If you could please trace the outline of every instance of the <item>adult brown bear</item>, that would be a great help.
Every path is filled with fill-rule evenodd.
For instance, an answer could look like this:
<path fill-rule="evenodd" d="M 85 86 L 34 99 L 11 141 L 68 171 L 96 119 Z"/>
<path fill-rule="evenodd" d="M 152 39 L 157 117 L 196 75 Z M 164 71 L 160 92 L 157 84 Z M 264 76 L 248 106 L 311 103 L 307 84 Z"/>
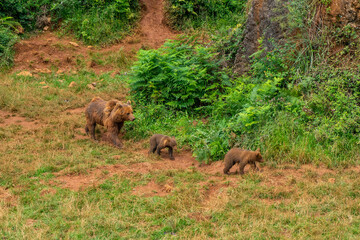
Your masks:
<path fill-rule="evenodd" d="M 135 119 L 132 108 L 129 101 L 125 104 L 117 100 L 106 101 L 98 97 L 94 97 L 85 110 L 85 114 L 87 123 L 85 127 L 85 130 L 88 135 L 90 131 L 92 139 L 96 140 L 95 137 L 95 130 L 96 124 L 98 124 L 106 127 L 107 131 L 107 137 L 116 147 L 121 148 L 122 146 L 121 142 L 118 136 L 119 133 L 124 124 L 125 121 L 134 121 Z"/>

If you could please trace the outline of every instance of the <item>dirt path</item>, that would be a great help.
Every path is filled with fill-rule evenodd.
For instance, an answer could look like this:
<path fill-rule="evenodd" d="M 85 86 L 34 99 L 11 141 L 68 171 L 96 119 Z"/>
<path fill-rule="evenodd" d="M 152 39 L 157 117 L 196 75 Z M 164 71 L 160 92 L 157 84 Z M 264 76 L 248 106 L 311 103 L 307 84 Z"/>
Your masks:
<path fill-rule="evenodd" d="M 262 167 L 260 172 L 254 172 L 248 165 L 245 169 L 245 175 L 241 176 L 237 174 L 237 166 L 234 166 L 230 171 L 229 175 L 224 175 L 223 170 L 224 166 L 222 161 L 218 161 L 208 165 L 204 164 L 199 164 L 189 151 L 181 151 L 175 155 L 176 160 L 172 161 L 168 159 L 168 155 L 166 151 L 162 152 L 160 159 L 154 159 L 154 156 L 148 156 L 148 149 L 140 149 L 135 152 L 141 155 L 148 161 L 138 163 L 107 165 L 88 170 L 87 174 L 67 175 L 61 172 L 55 173 L 56 177 L 54 184 L 64 188 L 68 188 L 76 191 L 86 189 L 87 187 L 99 185 L 107 179 L 115 175 L 122 176 L 128 176 L 132 174 L 142 174 L 153 173 L 161 171 L 176 170 L 183 170 L 191 172 L 199 172 L 207 174 L 208 178 L 205 182 L 199 184 L 204 184 L 210 181 L 214 184 L 211 185 L 210 191 L 214 191 L 221 186 L 224 187 L 234 186 L 239 181 L 254 173 L 258 174 L 263 179 L 262 184 L 277 187 L 282 187 L 287 185 L 289 181 L 296 181 L 300 180 L 308 175 L 318 178 L 318 181 L 333 181 L 333 177 L 336 175 L 336 171 L 327 168 L 323 166 L 318 167 L 311 165 L 307 165 L 297 166 L 290 164 L 278 166 L 278 168 Z M 157 184 L 151 181 L 148 185 L 142 186 L 134 190 L 136 194 Z M 156 189 L 162 189 L 160 196 L 165 192 L 169 192 L 170 187 L 165 185 L 161 186 L 157 185 Z M 360 172 L 360 167 L 354 167 L 347 169 L 350 171 Z M 135 153 L 130 149 L 125 149 L 124 152 Z M 118 157 L 115 154 L 114 158 Z"/>
<path fill-rule="evenodd" d="M 28 130 L 32 130 L 38 128 L 43 125 L 37 120 L 35 121 L 27 119 L 16 114 L 7 112 L 0 110 L 0 127 L 7 127 L 12 125 L 21 126 L 23 129 Z"/>
<path fill-rule="evenodd" d="M 122 50 L 125 57 L 132 58 L 137 51 L 141 48 L 158 48 L 168 39 L 172 39 L 176 37 L 176 33 L 164 24 L 164 19 L 163 0 L 142 0 L 145 7 L 138 28 L 134 30 L 134 34 L 126 38 L 117 44 L 99 49 L 97 49 L 92 46 L 87 46 L 69 37 L 64 37 L 60 38 L 53 32 L 46 31 L 41 34 L 19 42 L 15 45 L 14 72 L 27 70 L 33 74 L 40 73 L 51 73 L 55 68 L 58 73 L 67 72 L 75 72 L 80 68 L 85 66 L 99 74 L 99 73 L 117 70 L 113 65 L 99 65 L 92 59 L 99 59 L 99 53 L 105 57 L 117 53 Z"/>
<path fill-rule="evenodd" d="M 141 21 L 140 20 L 141 31 L 143 35 L 142 41 L 146 43 L 153 48 L 157 48 L 161 46 L 165 41 L 165 39 L 171 39 L 175 37 L 175 33 L 166 26 L 164 18 L 164 0 L 143 0 L 143 2 L 146 7 L 146 11 Z"/>

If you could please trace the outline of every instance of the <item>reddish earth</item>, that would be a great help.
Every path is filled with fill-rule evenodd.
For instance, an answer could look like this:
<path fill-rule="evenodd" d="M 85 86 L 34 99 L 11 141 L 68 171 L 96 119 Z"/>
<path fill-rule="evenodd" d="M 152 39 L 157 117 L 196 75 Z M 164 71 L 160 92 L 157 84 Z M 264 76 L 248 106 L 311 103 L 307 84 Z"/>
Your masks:
<path fill-rule="evenodd" d="M 22 41 L 15 45 L 15 55 L 13 71 L 27 70 L 33 73 L 50 73 L 54 68 L 57 73 L 68 72 L 77 72 L 77 61 L 84 61 L 87 67 L 98 73 L 117 70 L 110 66 L 101 66 L 92 61 L 90 55 L 99 53 L 108 55 L 123 49 L 125 56 L 131 57 L 141 48 L 158 48 L 168 39 L 176 38 L 176 33 L 164 24 L 164 19 L 163 0 L 143 0 L 144 9 L 140 23 L 138 28 L 134 30 L 134 34 L 125 38 L 117 44 L 100 49 L 96 49 L 92 46 L 87 46 L 69 37 L 59 37 L 54 33 L 46 31 L 41 34 Z"/>
<path fill-rule="evenodd" d="M 41 125 L 39 121 L 36 120 L 36 121 L 29 120 L 16 114 L 11 113 L 0 110 L 0 127 L 6 127 L 12 125 L 17 125 L 22 127 L 26 130 L 30 130 L 38 128 Z"/>
<path fill-rule="evenodd" d="M 132 163 L 130 158 L 126 164 L 119 164 L 102 166 L 94 169 L 90 169 L 87 174 L 73 175 L 67 175 L 61 172 L 55 174 L 57 176 L 53 184 L 76 191 L 85 189 L 91 186 L 97 186 L 105 181 L 106 179 L 115 175 L 122 176 L 128 176 L 132 174 L 144 174 L 164 170 L 183 170 L 191 172 L 198 171 L 208 175 L 207 180 L 199 183 L 203 190 L 206 197 L 204 200 L 204 208 L 208 207 L 212 204 L 222 204 L 227 197 L 225 190 L 230 186 L 234 186 L 240 181 L 253 173 L 249 165 L 245 169 L 245 175 L 240 177 L 237 173 L 237 165 L 230 169 L 229 175 L 224 175 L 223 170 L 224 166 L 222 161 L 215 162 L 209 165 L 201 164 L 193 157 L 191 152 L 187 151 L 176 152 L 175 161 L 170 160 L 166 150 L 162 151 L 160 158 L 155 155 L 148 155 L 148 149 L 143 149 L 140 143 L 130 149 L 124 149 L 125 152 L 140 154 L 150 161 L 137 163 Z M 261 184 L 272 187 L 276 187 L 280 191 L 292 191 L 292 184 L 305 178 L 313 178 L 316 182 L 324 181 L 334 183 L 336 172 L 323 166 L 317 167 L 310 165 L 303 165 L 299 167 L 290 164 L 279 166 L 275 169 L 263 166 L 258 174 L 261 179 Z M 150 182 L 146 185 L 137 187 L 133 190 L 133 194 L 144 196 L 164 196 L 172 192 L 173 188 L 171 184 L 167 183 L 163 185 L 159 185 L 154 182 Z M 83 113 L 83 108 L 79 108 L 65 111 L 74 114 L 79 115 Z M 91 141 L 89 137 L 77 134 L 75 138 L 87 139 Z M 360 173 L 360 166 L 348 170 Z M 121 156 L 114 155 L 113 158 L 121 158 Z M 101 139 L 101 133 L 97 137 Z M 99 144 L 107 144 L 102 141 Z M 83 132 L 83 128 L 78 131 Z"/>
<path fill-rule="evenodd" d="M 166 196 L 172 190 L 169 188 L 164 187 L 166 186 L 161 186 L 153 181 L 152 181 L 147 184 L 143 186 L 137 186 L 137 187 L 133 189 L 133 194 L 136 195 L 145 197 L 160 196 Z"/>
<path fill-rule="evenodd" d="M 10 193 L 5 189 L 2 187 L 0 187 L 0 201 L 4 201 L 5 203 L 10 205 L 12 206 L 16 206 L 17 204 L 17 198 Z"/>

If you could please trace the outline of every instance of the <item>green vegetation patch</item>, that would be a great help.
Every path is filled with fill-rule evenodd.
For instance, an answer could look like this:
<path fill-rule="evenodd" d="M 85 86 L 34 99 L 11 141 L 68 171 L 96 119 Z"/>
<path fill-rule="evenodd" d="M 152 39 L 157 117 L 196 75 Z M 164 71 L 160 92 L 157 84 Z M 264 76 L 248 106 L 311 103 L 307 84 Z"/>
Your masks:
<path fill-rule="evenodd" d="M 101 0 L 96 1 L 88 0 L 83 1 L 79 0 L 68 0 L 64 1 L 58 0 L 54 1 L 44 0 L 27 1 L 23 0 L 5 0 L 0 3 L 0 17 L 4 17 L 11 16 L 23 26 L 27 30 L 41 29 L 45 26 L 60 27 L 66 33 L 73 33 L 79 39 L 83 41 L 87 44 L 104 44 L 113 42 L 122 38 L 129 32 L 139 16 L 140 9 L 138 0 L 113 0 L 109 1 Z"/>

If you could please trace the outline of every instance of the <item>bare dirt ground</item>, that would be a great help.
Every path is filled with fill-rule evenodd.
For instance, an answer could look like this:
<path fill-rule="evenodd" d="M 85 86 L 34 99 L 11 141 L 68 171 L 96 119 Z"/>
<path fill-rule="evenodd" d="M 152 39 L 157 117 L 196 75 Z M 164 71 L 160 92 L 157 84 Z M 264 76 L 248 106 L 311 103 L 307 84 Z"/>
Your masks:
<path fill-rule="evenodd" d="M 36 121 L 26 119 L 26 118 L 17 115 L 17 114 L 5 112 L 5 111 L 0 110 L 0 127 L 7 127 L 11 125 L 15 125 L 20 126 L 24 129 L 28 130 L 32 130 L 37 128 L 41 126 L 41 124 L 39 121 L 35 120 Z"/>
<path fill-rule="evenodd" d="M 163 0 L 142 0 L 144 6 L 144 10 L 138 28 L 134 29 L 134 34 L 125 38 L 117 44 L 99 49 L 92 46 L 87 46 L 68 36 L 59 38 L 54 32 L 45 31 L 41 34 L 22 41 L 16 44 L 15 49 L 16 53 L 15 55 L 13 72 L 27 70 L 33 73 L 48 73 L 56 69 L 57 73 L 68 72 L 72 72 L 76 71 L 76 62 L 80 59 L 84 59 L 88 68 L 98 73 L 113 71 L 113 67 L 109 66 L 98 65 L 91 61 L 89 55 L 98 53 L 107 54 L 115 52 L 123 49 L 126 55 L 133 55 L 141 48 L 158 48 L 168 39 L 172 39 L 176 37 L 176 33 L 166 25 L 164 19 Z"/>

